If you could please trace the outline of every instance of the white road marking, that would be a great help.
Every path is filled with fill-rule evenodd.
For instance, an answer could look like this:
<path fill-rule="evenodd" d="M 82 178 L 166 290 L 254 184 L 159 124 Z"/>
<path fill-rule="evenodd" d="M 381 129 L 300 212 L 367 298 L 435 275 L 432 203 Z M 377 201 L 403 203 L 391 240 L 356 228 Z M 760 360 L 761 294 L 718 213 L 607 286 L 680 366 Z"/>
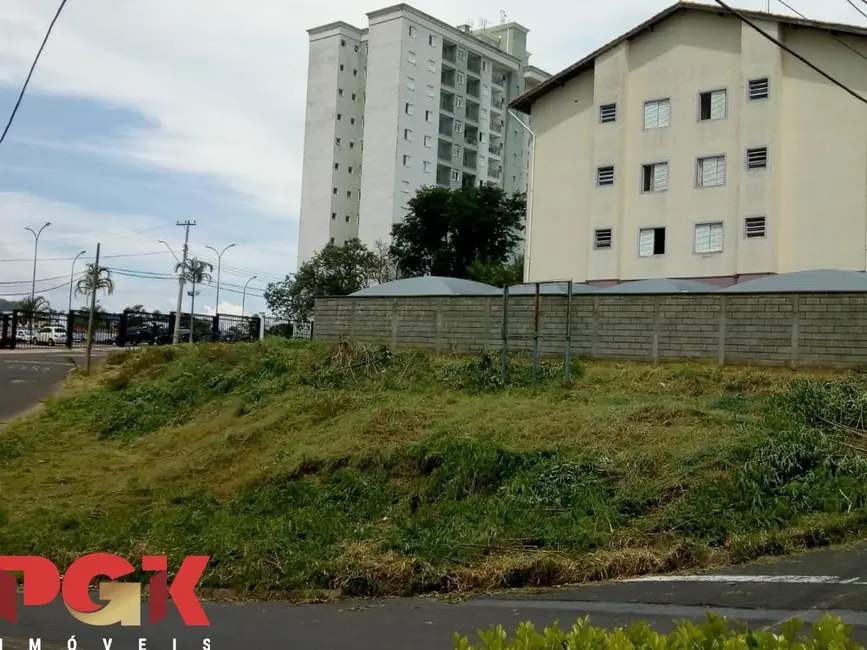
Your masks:
<path fill-rule="evenodd" d="M 867 584 L 858 577 L 852 578 L 843 578 L 839 576 L 819 575 L 732 575 L 718 574 L 697 574 L 695 575 L 677 575 L 671 576 L 661 575 L 645 576 L 623 580 L 624 582 L 705 582 L 740 583 L 773 583 L 796 584 L 835 584 L 842 585 L 855 584 L 860 585 Z"/>
<path fill-rule="evenodd" d="M 67 362 L 44 361 L 28 360 L 5 360 L 4 363 L 18 365 L 27 364 L 50 365 L 75 366 L 75 364 Z"/>

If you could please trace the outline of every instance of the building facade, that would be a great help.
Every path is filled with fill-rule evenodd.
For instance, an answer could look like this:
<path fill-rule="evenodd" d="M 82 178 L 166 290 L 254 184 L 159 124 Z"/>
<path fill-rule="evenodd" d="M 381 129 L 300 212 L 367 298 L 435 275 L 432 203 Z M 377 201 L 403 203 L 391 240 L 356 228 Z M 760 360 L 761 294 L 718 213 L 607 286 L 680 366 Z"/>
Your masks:
<path fill-rule="evenodd" d="M 736 16 L 711 5 L 679 3 L 523 95 L 512 106 L 531 114 L 536 137 L 530 182 L 525 280 L 534 281 L 570 279 L 602 284 L 655 277 L 692 278 L 726 285 L 768 274 L 819 268 L 867 269 L 867 105 L 835 85 Z M 866 98 L 865 61 L 847 48 L 867 53 L 867 30 L 754 12 L 742 12 L 749 22 Z"/>
<path fill-rule="evenodd" d="M 360 29 L 341 22 L 311 29 L 299 242 L 299 265 L 328 243 L 340 244 L 356 236 L 369 246 L 389 240 L 392 226 L 404 217 L 409 199 L 423 186 L 457 187 L 493 183 L 511 192 L 526 190 L 529 164 L 529 116 L 509 114 L 508 103 L 550 75 L 530 64 L 526 45 L 528 29 L 513 22 L 474 30 L 469 26 L 453 27 L 404 4 L 368 13 L 369 28 Z"/>

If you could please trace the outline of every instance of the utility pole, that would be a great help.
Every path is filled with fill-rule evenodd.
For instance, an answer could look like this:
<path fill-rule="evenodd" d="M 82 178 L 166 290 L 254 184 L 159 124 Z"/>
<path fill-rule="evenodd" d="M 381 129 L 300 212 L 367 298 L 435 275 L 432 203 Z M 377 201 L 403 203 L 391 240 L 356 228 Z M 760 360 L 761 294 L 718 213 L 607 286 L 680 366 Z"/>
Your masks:
<path fill-rule="evenodd" d="M 180 271 L 179 276 L 179 284 L 175 325 L 174 323 L 173 344 L 180 344 L 180 322 L 182 314 L 183 302 L 183 297 L 185 282 L 185 274 L 187 269 L 188 247 L 190 227 L 196 225 L 196 222 L 187 220 L 183 222 L 177 222 L 176 226 L 185 227 L 185 237 Z M 192 321 L 190 324 L 192 330 Z"/>
<path fill-rule="evenodd" d="M 96 297 L 99 279 L 100 244 L 97 243 L 95 259 L 92 270 L 92 280 L 90 309 L 87 334 L 85 364 L 85 374 L 89 374 L 91 366 L 91 359 L 93 343 L 93 334 L 96 306 Z"/>
<path fill-rule="evenodd" d="M 195 302 L 195 298 L 200 292 L 196 290 L 196 283 L 192 281 L 192 290 L 187 292 L 187 293 L 191 298 L 190 325 L 189 339 L 189 343 L 194 343 L 194 336 Z"/>
<path fill-rule="evenodd" d="M 216 293 L 215 316 L 219 313 L 220 282 L 221 274 L 221 259 L 223 254 L 229 249 L 235 247 L 235 243 L 227 245 L 222 251 L 217 251 L 214 247 L 206 246 L 210 250 L 214 251 L 217 256 L 217 280 Z"/>

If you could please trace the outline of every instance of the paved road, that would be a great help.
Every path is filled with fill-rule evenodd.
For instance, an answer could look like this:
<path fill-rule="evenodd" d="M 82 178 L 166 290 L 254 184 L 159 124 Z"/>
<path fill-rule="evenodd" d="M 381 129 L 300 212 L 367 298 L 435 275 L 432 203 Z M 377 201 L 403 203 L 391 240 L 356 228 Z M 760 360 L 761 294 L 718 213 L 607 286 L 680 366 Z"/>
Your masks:
<path fill-rule="evenodd" d="M 84 363 L 84 350 L 76 349 L 68 350 L 42 349 L 18 349 L 0 351 L 0 426 L 17 415 L 35 406 L 58 389 L 62 381 L 76 366 Z M 112 350 L 95 349 L 93 359 L 100 359 Z"/>
<path fill-rule="evenodd" d="M 755 628 L 772 628 L 795 616 L 809 622 L 817 620 L 829 610 L 853 625 L 856 641 L 867 644 L 867 545 L 846 549 L 826 550 L 801 556 L 706 574 L 661 577 L 554 591 L 534 596 L 480 598 L 453 605 L 429 599 L 349 602 L 323 605 L 294 605 L 279 603 L 205 604 L 212 625 L 208 628 L 184 628 L 176 615 L 154 626 L 138 628 L 89 628 L 72 619 L 58 602 L 46 607 L 21 609 L 19 625 L 0 622 L 0 630 L 5 650 L 26 649 L 28 638 L 42 638 L 43 650 L 51 645 L 63 647 L 74 633 L 80 650 L 102 650 L 102 638 L 113 638 L 112 650 L 137 650 L 139 638 L 146 638 L 145 650 L 197 650 L 208 637 L 211 650 L 259 648 L 313 648 L 320 650 L 447 650 L 452 648 L 452 633 L 473 634 L 477 628 L 500 624 L 509 628 L 526 619 L 545 626 L 557 620 L 566 625 L 587 614 L 595 624 L 613 628 L 644 619 L 663 632 L 672 629 L 674 619 L 702 620 L 709 609 Z"/>

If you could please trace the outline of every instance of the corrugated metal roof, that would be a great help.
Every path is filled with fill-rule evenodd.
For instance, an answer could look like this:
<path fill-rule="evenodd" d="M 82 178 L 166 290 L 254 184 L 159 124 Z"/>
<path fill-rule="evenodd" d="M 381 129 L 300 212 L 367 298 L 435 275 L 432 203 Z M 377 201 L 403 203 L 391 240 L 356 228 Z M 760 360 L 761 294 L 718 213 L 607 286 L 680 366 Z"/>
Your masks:
<path fill-rule="evenodd" d="M 817 269 L 770 276 L 720 289 L 720 293 L 814 293 L 837 292 L 867 292 L 867 276 L 864 272 L 827 269 Z"/>
<path fill-rule="evenodd" d="M 496 288 L 486 284 L 464 279 L 434 276 L 425 276 L 421 277 L 403 279 L 381 284 L 366 288 L 352 294 L 351 297 L 412 297 L 465 295 L 478 296 L 489 295 Z"/>
<path fill-rule="evenodd" d="M 540 295 L 567 295 L 568 282 L 566 282 L 540 284 Z M 521 284 L 509 286 L 509 295 L 535 295 L 536 291 L 535 284 Z M 583 283 L 572 283 L 572 290 L 573 294 L 583 294 L 592 292 L 598 290 L 594 287 Z M 502 289 L 496 288 L 491 292 L 502 296 Z"/>
<path fill-rule="evenodd" d="M 717 286 L 692 280 L 658 278 L 626 282 L 599 290 L 594 293 L 603 294 L 666 294 L 689 293 L 710 293 L 718 290 Z"/>

